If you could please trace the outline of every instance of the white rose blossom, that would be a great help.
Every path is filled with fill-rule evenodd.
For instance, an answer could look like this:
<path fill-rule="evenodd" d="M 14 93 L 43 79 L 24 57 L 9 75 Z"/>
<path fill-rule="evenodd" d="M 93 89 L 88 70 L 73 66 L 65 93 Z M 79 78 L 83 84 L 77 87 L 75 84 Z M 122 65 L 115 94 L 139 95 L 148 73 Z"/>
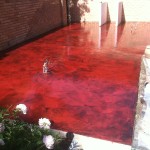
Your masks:
<path fill-rule="evenodd" d="M 27 109 L 26 105 L 22 104 L 20 104 L 16 106 L 16 109 L 20 110 L 23 114 L 26 114 L 27 113 Z"/>
<path fill-rule="evenodd" d="M 48 120 L 50 119 L 42 118 L 38 120 L 40 121 L 37 123 L 39 123 L 39 127 L 42 128 L 46 129 L 50 129 L 51 122 Z"/>
<path fill-rule="evenodd" d="M 3 123 L 0 123 L 0 133 L 2 133 L 5 129 L 5 127 Z"/>
<path fill-rule="evenodd" d="M 0 145 L 5 145 L 4 141 L 2 140 L 4 139 L 0 139 Z"/>
<path fill-rule="evenodd" d="M 54 139 L 51 135 L 45 136 L 47 135 L 44 135 L 43 140 L 43 142 L 48 149 L 53 149 L 54 143 Z"/>

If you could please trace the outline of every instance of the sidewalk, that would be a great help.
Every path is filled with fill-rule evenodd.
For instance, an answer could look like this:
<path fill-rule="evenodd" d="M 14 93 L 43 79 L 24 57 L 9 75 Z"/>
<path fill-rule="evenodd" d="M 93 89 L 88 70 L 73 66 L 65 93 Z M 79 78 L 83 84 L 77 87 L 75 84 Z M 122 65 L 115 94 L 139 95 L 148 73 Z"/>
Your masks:
<path fill-rule="evenodd" d="M 143 56 L 141 65 L 141 69 L 139 83 L 139 91 L 137 105 L 135 120 L 134 135 L 133 137 L 132 150 L 150 150 L 150 128 L 149 124 L 150 122 L 150 115 L 149 117 L 150 111 L 149 107 L 150 97 L 150 92 L 148 88 L 149 84 L 150 84 L 149 80 L 150 66 L 150 59 L 145 57 L 143 54 Z"/>

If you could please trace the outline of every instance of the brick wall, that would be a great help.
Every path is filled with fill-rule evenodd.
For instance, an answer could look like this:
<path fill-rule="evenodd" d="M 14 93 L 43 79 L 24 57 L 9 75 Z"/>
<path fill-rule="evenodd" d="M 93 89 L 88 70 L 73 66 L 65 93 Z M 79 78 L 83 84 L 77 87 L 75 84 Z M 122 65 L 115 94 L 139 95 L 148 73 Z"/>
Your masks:
<path fill-rule="evenodd" d="M 84 21 L 97 22 L 99 18 L 99 10 L 100 2 L 102 1 L 96 0 L 70 0 L 70 7 L 71 21 L 73 22 Z M 124 15 L 125 17 L 125 21 L 130 22 L 138 21 L 143 22 L 150 22 L 150 0 L 122 0 L 123 4 Z M 113 22 L 115 21 L 116 13 L 116 8 L 117 2 L 114 0 L 107 0 L 104 2 L 108 2 L 108 9 L 110 21 Z"/>
<path fill-rule="evenodd" d="M 66 24 L 67 23 L 66 16 L 66 0 L 0 0 L 0 51 L 4 50 L 17 44 L 35 37 L 39 35 Z"/>
<path fill-rule="evenodd" d="M 53 29 L 67 24 L 66 0 L 10 0 L 0 0 L 0 51 L 4 50 L 17 44 L 35 37 L 39 35 L 47 32 Z M 69 9 L 71 17 L 71 22 L 89 21 L 93 22 L 97 22 L 99 18 L 99 0 L 67 0 L 69 4 L 70 9 Z M 150 11 L 150 0 L 122 0 L 125 19 L 126 22 L 131 21 L 150 22 L 150 15 L 149 17 Z M 107 0 L 108 4 L 108 9 L 110 21 L 113 22 L 115 21 L 116 13 L 115 15 L 116 9 L 116 2 L 112 0 Z"/>

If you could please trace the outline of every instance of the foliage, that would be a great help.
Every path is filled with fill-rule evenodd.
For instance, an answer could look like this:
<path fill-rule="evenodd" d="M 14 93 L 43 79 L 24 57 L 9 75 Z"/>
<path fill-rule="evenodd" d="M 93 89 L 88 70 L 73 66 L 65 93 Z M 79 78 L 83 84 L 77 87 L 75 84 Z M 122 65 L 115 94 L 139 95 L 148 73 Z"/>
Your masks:
<path fill-rule="evenodd" d="M 11 107 L 7 109 L 1 107 L 0 110 L 0 149 L 3 150 L 44 150 L 49 149 L 60 150 L 59 144 L 61 141 L 62 140 L 61 136 L 52 131 L 51 129 L 47 128 L 42 128 L 38 125 L 32 124 L 30 124 L 21 120 L 20 115 L 20 113 L 23 113 L 23 110 L 22 112 L 20 107 L 20 109 L 17 108 L 12 110 Z M 51 136 L 51 142 L 50 144 L 50 140 L 44 141 L 44 138 L 42 137 L 48 137 Z M 44 121 L 43 124 L 44 125 L 48 126 L 47 125 Z M 54 141 L 54 142 L 52 141 L 53 139 Z"/>

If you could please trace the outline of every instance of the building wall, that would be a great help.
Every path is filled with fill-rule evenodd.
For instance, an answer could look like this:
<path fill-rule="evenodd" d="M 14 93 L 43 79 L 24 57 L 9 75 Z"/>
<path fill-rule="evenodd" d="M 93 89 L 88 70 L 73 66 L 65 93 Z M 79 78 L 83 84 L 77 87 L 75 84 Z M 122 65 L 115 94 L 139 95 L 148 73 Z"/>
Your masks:
<path fill-rule="evenodd" d="M 67 21 L 66 6 L 66 0 L 0 0 L 0 51 L 4 50 L 17 44 L 30 39 L 47 32 L 51 30 L 63 26 L 61 25 L 66 25 Z"/>
<path fill-rule="evenodd" d="M 0 0 L 0 51 L 4 50 L 17 44 L 33 38 L 39 35 L 47 32 L 58 27 L 60 27 L 67 24 L 67 20 L 66 1 L 68 1 L 69 5 L 69 10 L 70 14 L 71 22 L 78 22 L 83 21 L 98 22 L 99 18 L 99 11 L 100 1 L 96 0 L 23 0 Z M 138 21 L 143 22 L 150 22 L 150 0 L 122 0 L 123 4 L 123 13 L 124 11 L 123 17 L 125 21 L 130 22 Z M 114 23 L 116 16 L 116 8 L 117 2 L 112 0 L 107 0 L 108 4 L 108 20 Z"/>
<path fill-rule="evenodd" d="M 100 7 L 100 2 L 102 1 L 96 0 L 70 0 L 71 22 L 84 21 L 97 22 L 99 19 Z M 150 22 L 150 15 L 149 17 L 150 11 L 150 0 L 122 0 L 123 4 L 123 20 L 129 22 L 134 22 L 138 21 L 143 22 Z M 115 0 L 106 0 L 105 2 L 109 3 L 108 4 L 108 20 L 112 22 L 114 22 L 116 19 L 116 15 L 117 1 Z"/>

